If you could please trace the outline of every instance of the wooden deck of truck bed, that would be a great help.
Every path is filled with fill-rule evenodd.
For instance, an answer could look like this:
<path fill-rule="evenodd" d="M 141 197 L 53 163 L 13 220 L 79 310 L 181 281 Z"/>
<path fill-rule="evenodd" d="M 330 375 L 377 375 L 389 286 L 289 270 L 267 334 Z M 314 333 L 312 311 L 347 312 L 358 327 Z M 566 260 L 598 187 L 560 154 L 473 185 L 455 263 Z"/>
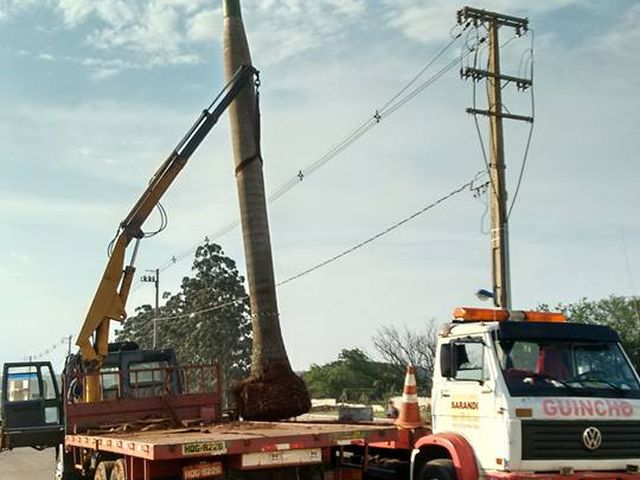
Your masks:
<path fill-rule="evenodd" d="M 166 460 L 241 454 L 256 452 L 273 452 L 285 450 L 306 449 L 396 440 L 397 428 L 389 425 L 289 422 L 230 422 L 215 425 L 191 428 L 167 429 L 152 431 L 137 431 L 121 433 L 86 434 L 66 435 L 66 445 L 120 454 L 150 460 Z"/>

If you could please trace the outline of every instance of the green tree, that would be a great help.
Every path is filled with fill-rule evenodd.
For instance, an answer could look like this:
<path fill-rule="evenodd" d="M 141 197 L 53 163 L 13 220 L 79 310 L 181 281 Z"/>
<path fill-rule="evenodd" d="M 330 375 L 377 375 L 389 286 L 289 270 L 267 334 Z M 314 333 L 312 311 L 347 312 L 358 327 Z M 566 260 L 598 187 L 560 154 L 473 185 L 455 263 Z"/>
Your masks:
<path fill-rule="evenodd" d="M 171 348 L 175 350 L 181 364 L 200 364 L 219 361 L 228 385 L 249 375 L 251 356 L 251 322 L 247 295 L 243 285 L 244 279 L 238 272 L 235 261 L 226 256 L 219 245 L 206 240 L 204 244 L 197 249 L 192 268 L 193 276 L 183 277 L 180 292 L 171 296 L 161 308 L 157 319 L 158 337 L 158 348 Z M 130 340 L 135 341 L 143 348 L 152 348 L 153 324 L 156 313 L 150 305 L 142 305 L 136 309 L 136 315 L 127 319 L 118 337 L 119 341 Z"/>
<path fill-rule="evenodd" d="M 344 349 L 339 355 L 337 360 L 323 365 L 313 364 L 303 377 L 309 389 L 311 396 L 317 398 L 340 398 L 345 396 L 349 399 L 357 400 L 361 397 L 367 397 L 372 400 L 381 400 L 385 398 L 391 393 L 401 393 L 403 384 L 404 376 L 399 376 L 393 367 L 385 363 L 374 361 L 359 349 Z"/>
<path fill-rule="evenodd" d="M 598 324 L 607 325 L 619 333 L 622 345 L 636 368 L 640 368 L 640 297 L 611 296 L 598 300 L 590 300 L 583 298 L 576 303 L 558 304 L 556 308 L 563 312 L 570 321 L 581 323 Z M 541 305 L 541 309 L 549 310 L 548 305 Z"/>

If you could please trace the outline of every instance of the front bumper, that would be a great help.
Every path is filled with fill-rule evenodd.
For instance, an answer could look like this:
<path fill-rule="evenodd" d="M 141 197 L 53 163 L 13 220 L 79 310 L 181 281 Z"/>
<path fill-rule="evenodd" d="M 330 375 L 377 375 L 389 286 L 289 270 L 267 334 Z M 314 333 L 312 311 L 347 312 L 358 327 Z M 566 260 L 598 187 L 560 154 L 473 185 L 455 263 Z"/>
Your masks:
<path fill-rule="evenodd" d="M 580 471 L 565 475 L 555 472 L 544 472 L 540 473 L 528 472 L 497 472 L 486 472 L 486 479 L 489 480 L 640 480 L 640 472 L 612 471 Z"/>

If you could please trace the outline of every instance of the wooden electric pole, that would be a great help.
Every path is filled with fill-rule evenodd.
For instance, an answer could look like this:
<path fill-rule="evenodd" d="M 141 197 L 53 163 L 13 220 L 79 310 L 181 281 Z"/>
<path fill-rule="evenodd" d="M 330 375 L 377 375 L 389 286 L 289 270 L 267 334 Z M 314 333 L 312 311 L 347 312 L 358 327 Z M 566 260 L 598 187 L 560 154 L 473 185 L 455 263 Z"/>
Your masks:
<path fill-rule="evenodd" d="M 502 111 L 502 98 L 501 91 L 498 23 L 493 19 L 489 22 L 488 41 L 489 56 L 488 65 L 488 100 L 489 104 L 490 142 L 489 173 L 495 194 L 490 195 L 492 267 L 494 283 L 494 299 L 496 306 L 507 309 L 511 307 L 509 257 L 507 205 L 507 197 L 505 181 L 505 168 Z"/>
<path fill-rule="evenodd" d="M 458 12 L 458 23 L 470 23 L 476 26 L 483 26 L 487 29 L 488 51 L 488 62 L 486 70 L 467 67 L 462 73 L 463 78 L 471 78 L 475 81 L 487 79 L 488 108 L 484 110 L 473 108 L 466 109 L 469 114 L 489 116 L 489 144 L 490 148 L 488 166 L 490 181 L 491 242 L 493 293 L 495 307 L 510 309 L 511 305 L 509 254 L 508 218 L 503 129 L 503 118 L 532 122 L 534 118 L 504 113 L 502 101 L 502 88 L 510 82 L 514 82 L 521 91 L 533 85 L 531 80 L 501 74 L 500 60 L 499 28 L 504 26 L 514 28 L 518 36 L 528 29 L 528 19 L 520 18 L 466 7 Z"/>
<path fill-rule="evenodd" d="M 141 281 L 144 282 L 154 283 L 155 289 L 155 309 L 153 321 L 153 349 L 157 349 L 157 320 L 159 316 L 159 278 L 160 272 L 159 268 L 154 270 L 148 270 L 148 272 L 153 272 L 155 275 L 145 275 L 141 277 Z"/>

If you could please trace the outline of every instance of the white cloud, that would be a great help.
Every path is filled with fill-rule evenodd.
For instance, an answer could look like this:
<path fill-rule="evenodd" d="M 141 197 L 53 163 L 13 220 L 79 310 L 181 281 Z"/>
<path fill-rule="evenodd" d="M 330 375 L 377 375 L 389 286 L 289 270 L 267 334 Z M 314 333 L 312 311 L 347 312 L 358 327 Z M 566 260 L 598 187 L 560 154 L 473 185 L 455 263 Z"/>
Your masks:
<path fill-rule="evenodd" d="M 88 227 L 92 225 L 100 227 L 107 223 L 118 211 L 116 207 L 100 202 L 93 203 L 84 198 L 83 202 L 58 198 L 26 194 L 11 194 L 5 193 L 0 196 L 0 213 L 5 221 L 11 223 L 15 220 L 20 221 L 27 221 L 34 227 L 53 224 L 57 226 L 64 225 L 73 225 L 81 227 Z M 29 257 L 19 253 L 12 253 L 9 258 L 23 262 L 28 261 Z"/>
<path fill-rule="evenodd" d="M 362 0 L 329 0 L 329 3 L 335 8 L 337 12 L 350 15 L 355 14 L 359 14 L 364 12 L 366 8 L 366 3 Z"/>
<path fill-rule="evenodd" d="M 34 257 L 30 254 L 24 251 L 10 251 L 8 254 L 4 253 L 0 257 L 0 280 L 5 279 L 12 279 L 14 280 L 23 276 L 26 271 L 35 263 Z"/>
<path fill-rule="evenodd" d="M 97 2 L 90 0 L 58 0 L 58 6 L 68 27 L 72 29 L 85 22 L 96 26 L 86 39 L 89 46 L 102 50 L 132 54 L 136 56 L 135 61 L 142 65 L 152 65 L 194 64 L 199 61 L 198 56 L 188 49 L 188 42 L 186 25 L 190 22 L 190 18 L 198 16 L 202 2 L 188 2 L 184 0 L 138 0 L 134 1 L 108 0 Z M 113 67 L 101 70 L 102 74 L 117 71 Z"/>
<path fill-rule="evenodd" d="M 210 9 L 201 11 L 196 14 L 187 21 L 187 36 L 190 41 L 197 42 L 212 42 L 218 40 L 220 33 L 220 28 L 222 24 L 222 13 L 221 9 Z"/>
<path fill-rule="evenodd" d="M 0 22 L 9 19 L 13 15 L 21 12 L 25 10 L 38 4 L 38 0 L 0 0 Z"/>
<path fill-rule="evenodd" d="M 410 39 L 425 43 L 446 39 L 456 22 L 455 16 L 456 8 L 450 0 L 437 0 L 426 2 L 419 0 L 413 0 L 405 2 L 398 2 L 394 0 L 384 0 L 389 10 L 388 20 L 391 27 L 398 30 Z M 538 15 L 563 8 L 570 5 L 579 3 L 582 8 L 588 7 L 589 2 L 579 2 L 579 0 L 545 0 L 532 2 L 527 0 L 477 0 L 472 6 L 498 12 L 507 12 L 513 15 L 525 16 Z"/>
<path fill-rule="evenodd" d="M 96 9 L 97 2 L 93 2 L 89 0 L 58 0 L 58 7 L 62 12 L 65 20 L 70 26 L 74 26 L 81 22 L 90 16 Z"/>
<path fill-rule="evenodd" d="M 366 2 L 359 0 L 265 0 L 261 2 L 245 4 L 244 16 L 252 49 L 260 60 L 260 66 L 276 64 L 316 48 L 330 49 L 330 45 L 337 45 L 366 11 Z"/>
<path fill-rule="evenodd" d="M 260 65 L 264 66 L 279 63 L 293 56 L 309 50 L 319 44 L 321 36 L 316 32 L 311 29 L 302 29 L 282 23 L 278 18 L 274 18 L 274 21 L 270 24 L 254 30 L 250 34 L 250 42 L 256 58 L 260 58 Z"/>
<path fill-rule="evenodd" d="M 399 9 L 390 20 L 390 25 L 400 31 L 409 38 L 415 40 L 423 42 L 429 42 L 445 38 L 453 24 L 451 10 L 450 6 L 436 3 L 427 5 L 413 5 Z"/>
<path fill-rule="evenodd" d="M 640 4 L 635 4 L 625 12 L 621 19 L 619 24 L 615 26 L 606 35 L 601 38 L 599 46 L 604 50 L 612 50 L 616 53 L 624 56 L 637 57 L 637 47 L 640 42 L 640 29 L 638 26 L 640 23 Z"/>
<path fill-rule="evenodd" d="M 183 64 L 193 64 L 199 62 L 198 48 L 203 44 L 219 41 L 222 22 L 221 8 L 211 8 L 210 2 L 203 0 L 192 1 L 182 0 L 104 0 L 97 2 L 90 0 L 57 0 L 57 6 L 68 28 L 75 28 L 81 25 L 95 26 L 85 39 L 90 47 L 123 55 L 133 55 L 137 64 L 148 66 Z M 367 3 L 363 0 L 255 0 L 244 5 L 245 21 L 251 24 L 249 35 L 253 44 L 262 56 L 262 64 L 278 63 L 301 53 L 322 45 L 325 40 L 338 38 L 350 22 L 358 21 L 359 17 L 366 12 Z M 104 71 L 112 72 L 116 70 L 109 68 Z"/>
<path fill-rule="evenodd" d="M 193 119 L 197 112 L 183 112 L 166 108 L 162 105 L 128 105 L 115 102 L 95 102 L 90 101 L 77 105 L 58 106 L 41 105 L 37 108 L 23 105 L 6 108 L 0 121 L 0 143 L 4 143 L 15 167 L 22 168 L 27 165 L 59 169 L 61 176 L 71 172 L 85 178 L 101 179 L 122 185 L 133 185 L 133 191 L 137 192 L 142 179 L 148 178 L 161 158 L 170 150 Z M 109 163 L 109 159 L 127 160 L 127 169 Z M 28 157 L 24 156 L 26 149 L 14 148 L 16 142 L 30 145 Z M 51 182 L 50 188 L 57 187 L 57 182 Z M 4 212 L 4 203 L 0 208 L 0 212 Z M 4 202 L 0 194 L 0 203 Z"/>
<path fill-rule="evenodd" d="M 94 80 L 99 80 L 97 81 L 108 79 L 113 77 L 119 74 L 121 70 L 117 68 L 100 68 L 92 70 L 90 77 Z"/>
<path fill-rule="evenodd" d="M 30 263 L 34 260 L 33 259 L 30 255 L 24 252 L 10 252 L 9 257 L 10 260 L 13 260 L 22 263 Z"/>
<path fill-rule="evenodd" d="M 108 23 L 107 27 L 95 31 L 88 39 L 91 44 L 99 48 L 119 47 L 132 50 L 142 50 L 154 55 L 175 53 L 179 46 L 179 35 L 177 29 L 179 16 L 174 8 L 152 3 L 142 12 L 142 17 L 132 21 L 128 16 L 117 14 L 112 17 L 102 15 L 101 18 Z"/>
<path fill-rule="evenodd" d="M 213 3 L 209 0 L 164 0 L 163 3 L 170 6 L 180 7 L 184 9 L 187 13 L 191 13 L 196 12 L 200 10 L 205 7 L 209 6 Z"/>

